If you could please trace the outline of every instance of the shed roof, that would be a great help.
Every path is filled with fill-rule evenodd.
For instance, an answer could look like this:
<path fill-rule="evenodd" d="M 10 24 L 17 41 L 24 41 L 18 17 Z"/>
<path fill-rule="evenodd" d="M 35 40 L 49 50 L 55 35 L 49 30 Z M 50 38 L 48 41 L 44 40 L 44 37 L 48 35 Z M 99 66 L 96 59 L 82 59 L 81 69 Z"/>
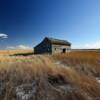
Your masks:
<path fill-rule="evenodd" d="M 47 38 L 50 42 L 50 43 L 54 44 L 65 45 L 71 45 L 71 43 L 66 40 L 62 40 L 49 37 L 46 37 L 46 40 Z"/>

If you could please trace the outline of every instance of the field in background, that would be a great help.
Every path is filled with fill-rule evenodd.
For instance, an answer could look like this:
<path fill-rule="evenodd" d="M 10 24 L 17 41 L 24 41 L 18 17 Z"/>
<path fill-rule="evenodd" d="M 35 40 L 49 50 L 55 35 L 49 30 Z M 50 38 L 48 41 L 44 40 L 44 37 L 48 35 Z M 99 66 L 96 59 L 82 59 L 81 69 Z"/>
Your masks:
<path fill-rule="evenodd" d="M 50 85 L 60 91 L 62 90 L 61 86 L 65 86 L 67 93 L 66 95 L 56 94 L 60 97 L 63 97 L 56 100 L 100 100 L 100 83 L 95 79 L 100 78 L 100 52 L 98 51 L 78 51 L 77 53 L 77 51 L 64 54 L 48 55 L 41 55 L 19 56 L 10 56 L 8 55 L 14 54 L 25 53 L 29 53 L 33 51 L 23 51 L 18 50 L 14 51 L 0 51 L 0 54 L 4 54 L 0 56 L 0 81 L 2 81 L 5 86 L 6 90 L 1 100 L 11 100 L 15 95 L 16 88 L 15 87 L 23 84 L 30 83 L 34 80 L 38 80 L 38 78 L 43 82 L 38 82 L 42 84 L 38 86 L 41 86 L 39 91 L 43 92 L 47 86 L 48 85 L 43 85 L 44 84 L 52 84 Z M 44 99 L 40 99 L 42 98 L 41 95 L 44 96 L 46 96 L 41 93 L 38 99 L 39 100 L 46 100 Z M 16 100 L 20 100 L 18 99 L 13 99 Z M 55 91 L 55 90 L 56 89 L 52 90 Z M 42 77 L 43 79 L 40 78 Z M 53 96 L 52 94 L 51 97 Z M 69 87 L 70 85 L 70 89 Z"/>
<path fill-rule="evenodd" d="M 32 53 L 34 51 L 30 50 L 0 50 L 0 55 L 11 55 L 15 54 L 28 53 Z"/>

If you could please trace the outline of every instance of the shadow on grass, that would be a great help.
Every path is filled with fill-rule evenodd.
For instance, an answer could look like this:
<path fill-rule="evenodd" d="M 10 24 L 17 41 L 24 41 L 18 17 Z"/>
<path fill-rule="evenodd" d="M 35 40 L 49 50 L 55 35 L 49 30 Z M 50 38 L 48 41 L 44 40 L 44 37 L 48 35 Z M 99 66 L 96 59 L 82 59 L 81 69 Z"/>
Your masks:
<path fill-rule="evenodd" d="M 10 55 L 11 56 L 29 56 L 34 55 L 33 51 L 32 53 L 18 53 Z"/>

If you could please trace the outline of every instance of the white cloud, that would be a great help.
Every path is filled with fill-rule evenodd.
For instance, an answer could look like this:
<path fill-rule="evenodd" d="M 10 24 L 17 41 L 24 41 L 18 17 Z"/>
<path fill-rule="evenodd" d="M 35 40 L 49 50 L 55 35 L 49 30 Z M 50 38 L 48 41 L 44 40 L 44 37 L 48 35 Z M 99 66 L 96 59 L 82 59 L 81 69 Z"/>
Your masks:
<path fill-rule="evenodd" d="M 100 50 L 100 42 L 94 42 L 96 43 L 85 44 L 85 47 L 88 48 L 94 48 L 98 49 L 99 48 Z"/>
<path fill-rule="evenodd" d="M 10 46 L 6 48 L 9 49 L 24 49 L 22 50 L 29 49 L 33 49 L 31 47 L 24 45 L 20 45 L 16 46 Z"/>
<path fill-rule="evenodd" d="M 79 45 L 75 45 L 71 48 L 78 49 L 100 49 L 100 42 L 98 41 L 99 42 L 89 43 Z"/>
<path fill-rule="evenodd" d="M 8 38 L 8 35 L 3 33 L 0 33 L 0 38 Z"/>

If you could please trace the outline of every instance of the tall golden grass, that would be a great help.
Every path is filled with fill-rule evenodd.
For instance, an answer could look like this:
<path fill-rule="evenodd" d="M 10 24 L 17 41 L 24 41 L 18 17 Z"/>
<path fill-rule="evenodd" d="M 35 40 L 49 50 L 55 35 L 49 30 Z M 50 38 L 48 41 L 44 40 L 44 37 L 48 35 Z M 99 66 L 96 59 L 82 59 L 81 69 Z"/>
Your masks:
<path fill-rule="evenodd" d="M 75 52 L 70 52 L 66 54 L 62 54 L 54 55 L 53 57 L 57 60 L 61 61 L 62 63 L 75 69 L 80 72 L 82 72 L 86 74 L 87 75 L 91 75 L 96 77 L 100 77 L 100 66 L 99 68 L 100 64 L 100 51 L 73 51 Z"/>
<path fill-rule="evenodd" d="M 95 98 L 100 98 L 100 84 L 98 83 L 97 82 L 95 78 L 98 77 L 100 77 L 100 53 L 98 52 L 81 52 L 77 51 L 79 52 L 71 52 L 67 54 L 63 54 L 51 55 L 40 55 L 22 56 L 9 56 L 10 53 L 9 52 L 7 56 L 0 56 L 0 80 L 3 80 L 1 81 L 6 82 L 6 89 L 5 93 L 4 100 L 9 100 L 11 99 L 7 99 L 7 96 L 12 93 L 13 89 L 16 85 L 21 85 L 19 84 L 30 82 L 40 76 L 44 76 L 48 77 L 48 75 L 55 76 L 59 75 L 63 77 L 65 81 L 70 83 L 80 88 L 80 93 L 81 91 L 81 90 L 89 96 L 92 99 L 85 99 L 88 100 L 95 100 Z M 17 51 L 12 54 L 19 53 L 19 51 L 17 52 Z M 61 62 L 60 64 L 56 64 L 56 62 Z M 68 99 L 71 100 L 75 100 L 73 99 Z M 80 100 L 82 99 L 77 99 Z M 84 100 L 83 98 L 82 100 Z"/>

